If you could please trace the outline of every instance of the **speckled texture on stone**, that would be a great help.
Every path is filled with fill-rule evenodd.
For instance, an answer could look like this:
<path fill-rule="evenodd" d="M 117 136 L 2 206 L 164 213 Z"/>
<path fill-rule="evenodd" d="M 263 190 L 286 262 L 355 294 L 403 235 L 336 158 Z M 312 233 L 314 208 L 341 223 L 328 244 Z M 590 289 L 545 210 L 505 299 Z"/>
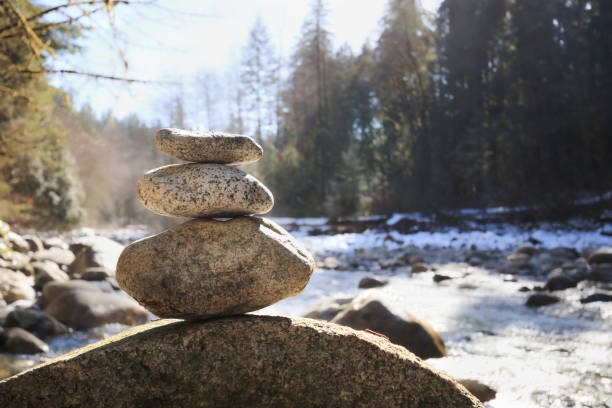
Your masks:
<path fill-rule="evenodd" d="M 176 129 L 160 129 L 155 136 L 155 142 L 159 150 L 168 156 L 182 160 L 196 162 L 227 164 L 243 164 L 257 161 L 262 157 L 263 151 L 262 147 L 251 138 L 247 136 L 215 132 L 201 132 Z"/>
<path fill-rule="evenodd" d="M 168 216 L 193 218 L 204 217 L 229 217 L 241 215 L 264 214 L 271 210 L 274 203 L 272 193 L 256 178 L 236 168 L 217 164 L 207 164 L 194 163 L 165 166 L 149 171 L 138 181 L 138 197 L 142 204 L 151 211 L 158 214 Z"/>
<path fill-rule="evenodd" d="M 271 221 L 255 217 L 240 217 L 225 221 L 202 219 L 190 220 L 157 235 L 139 240 L 126 247 L 119 258 L 116 275 L 118 285 L 156 316 L 195 319 L 222 315 L 239 314 L 260 309 L 287 297 L 297 295 L 306 286 L 314 268 L 314 261 L 311 255 L 281 227 Z"/>
<path fill-rule="evenodd" d="M 240 316 L 199 322 L 160 321 L 139 327 L 65 355 L 0 383 L 0 406 L 41 407 L 93 406 L 138 407 L 196 406 L 203 407 L 366 407 L 472 408 L 483 406 L 468 391 L 443 373 L 438 372 L 400 346 L 393 345 L 382 337 L 315 320 L 265 316 Z"/>

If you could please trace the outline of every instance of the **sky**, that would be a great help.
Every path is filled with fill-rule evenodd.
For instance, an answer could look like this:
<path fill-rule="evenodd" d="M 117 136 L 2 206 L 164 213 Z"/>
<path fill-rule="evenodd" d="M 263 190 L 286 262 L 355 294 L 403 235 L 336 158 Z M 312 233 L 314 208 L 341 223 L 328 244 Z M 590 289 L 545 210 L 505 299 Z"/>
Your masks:
<path fill-rule="evenodd" d="M 50 64 L 54 67 L 155 81 L 169 81 L 182 83 L 182 87 L 153 84 L 127 84 L 103 80 L 93 80 L 70 75 L 54 75 L 50 77 L 53 84 L 69 92 L 77 109 L 88 103 L 98 115 L 111 110 L 115 117 L 121 118 L 134 113 L 147 122 L 163 121 L 163 111 L 171 96 L 176 93 L 193 91 L 197 77 L 210 72 L 223 81 L 232 81 L 239 67 L 242 52 L 255 19 L 259 16 L 267 27 L 276 52 L 287 62 L 295 46 L 303 23 L 311 7 L 311 0 L 158 0 L 154 6 L 117 6 L 114 21 L 119 36 L 115 39 L 109 25 L 109 16 L 101 14 L 93 20 L 94 30 L 81 42 L 82 50 L 74 55 L 59 57 Z M 332 35 L 334 49 L 346 43 L 357 54 L 365 42 L 375 43 L 387 0 L 328 0 L 328 28 Z M 441 0 L 420 0 L 424 9 L 434 13 Z M 127 72 L 119 53 L 124 52 L 128 65 Z"/>

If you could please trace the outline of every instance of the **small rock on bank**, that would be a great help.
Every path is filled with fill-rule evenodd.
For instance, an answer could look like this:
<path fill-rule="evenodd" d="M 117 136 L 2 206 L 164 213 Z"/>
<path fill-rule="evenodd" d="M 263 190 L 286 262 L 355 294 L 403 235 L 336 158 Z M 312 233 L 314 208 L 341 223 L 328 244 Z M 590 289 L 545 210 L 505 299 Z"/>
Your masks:
<path fill-rule="evenodd" d="M 604 246 L 599 248 L 590 255 L 588 259 L 589 264 L 612 263 L 612 247 L 608 247 Z"/>
<path fill-rule="evenodd" d="M 44 338 L 66 333 L 68 332 L 68 328 L 55 319 L 46 315 L 43 311 L 32 309 L 17 309 L 12 311 L 6 316 L 5 327 L 18 327 L 28 331 L 40 338 Z"/>
<path fill-rule="evenodd" d="M 375 278 L 371 277 L 365 277 L 360 280 L 358 284 L 358 288 L 363 289 L 375 288 L 384 286 L 388 284 L 388 281 Z"/>
<path fill-rule="evenodd" d="M 32 354 L 45 353 L 49 351 L 49 348 L 47 344 L 22 328 L 14 327 L 6 330 L 0 333 L 0 352 L 5 352 L 17 354 Z M 1 405 L 4 406 L 11 406 L 9 405 Z"/>
<path fill-rule="evenodd" d="M 612 302 L 612 295 L 605 294 L 603 293 L 595 293 L 580 299 L 580 303 L 585 304 L 597 302 Z"/>
<path fill-rule="evenodd" d="M 110 323 L 118 323 L 126 325 L 135 325 L 145 323 L 150 319 L 148 313 L 133 300 L 119 294 L 79 290 L 70 290 L 53 299 L 45 308 L 45 313 L 72 328 L 79 330 L 84 330 Z"/>
<path fill-rule="evenodd" d="M 468 379 L 460 379 L 456 381 L 464 386 L 469 391 L 482 402 L 486 402 L 495 398 L 497 393 L 494 389 L 485 384 L 479 382 L 479 381 Z"/>
<path fill-rule="evenodd" d="M 560 302 L 560 298 L 556 296 L 544 294 L 535 294 L 528 297 L 526 302 L 526 306 L 529 307 L 535 308 L 552 304 Z"/>

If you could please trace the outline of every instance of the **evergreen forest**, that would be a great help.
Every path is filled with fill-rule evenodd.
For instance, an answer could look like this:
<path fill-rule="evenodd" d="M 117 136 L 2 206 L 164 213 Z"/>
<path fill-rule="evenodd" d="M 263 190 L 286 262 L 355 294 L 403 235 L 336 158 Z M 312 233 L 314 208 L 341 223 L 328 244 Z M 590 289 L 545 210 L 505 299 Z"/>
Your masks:
<path fill-rule="evenodd" d="M 415 211 L 433 211 L 500 206 L 534 206 L 542 217 L 573 214 L 575 202 L 612 191 L 612 1 L 604 0 L 443 0 L 436 15 L 423 11 L 417 0 L 388 0 L 377 38 L 356 53 L 345 45 L 334 46 L 325 0 L 314 0 L 290 56 L 279 59 L 265 24 L 257 18 L 242 51 L 242 62 L 227 82 L 210 74 L 201 76 L 196 93 L 175 92 L 157 123 L 147 123 L 135 115 L 119 120 L 110 112 L 99 117 L 87 106 L 75 108 L 68 93 L 50 85 L 48 60 L 79 51 L 78 39 L 96 30 L 80 22 L 94 13 L 120 13 L 128 2 L 89 1 L 62 21 L 47 20 L 48 4 L 32 0 L 0 0 L 0 219 L 28 226 L 63 229 L 84 222 L 91 224 L 121 224 L 153 221 L 136 200 L 135 183 L 145 170 L 172 162 L 157 151 L 151 139 L 159 127 L 194 127 L 195 117 L 204 118 L 202 129 L 248 134 L 264 146 L 264 159 L 249 168 L 275 193 L 275 215 L 340 217 Z M 74 8 L 74 2 L 59 2 L 57 7 Z"/>

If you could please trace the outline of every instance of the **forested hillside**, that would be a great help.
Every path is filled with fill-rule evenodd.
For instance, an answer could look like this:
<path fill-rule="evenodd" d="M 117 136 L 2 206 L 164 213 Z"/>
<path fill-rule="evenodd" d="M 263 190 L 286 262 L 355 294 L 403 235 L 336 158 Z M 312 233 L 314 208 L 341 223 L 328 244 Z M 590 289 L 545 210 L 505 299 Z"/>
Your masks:
<path fill-rule="evenodd" d="M 254 171 L 275 193 L 277 215 L 320 215 L 333 216 L 505 205 L 543 205 L 544 212 L 567 213 L 575 200 L 612 190 L 612 120 L 607 111 L 612 104 L 612 3 L 606 0 L 444 0 L 436 16 L 424 13 L 415 0 L 389 0 L 378 37 L 355 54 L 348 46 L 334 47 L 323 0 L 315 0 L 290 58 L 280 59 L 261 20 L 257 20 L 244 44 L 242 64 L 223 81 L 214 74 L 203 75 L 192 92 L 177 91 L 156 123 L 144 123 L 136 116 L 116 121 L 111 112 L 99 118 L 87 107 L 74 111 L 65 93 L 50 86 L 43 72 L 45 60 L 75 50 L 80 26 L 71 22 L 57 26 L 45 21 L 35 0 L 1 2 L 0 15 L 0 219 L 46 226 L 74 224 L 82 220 L 86 208 L 88 223 L 150 222 L 135 198 L 134 182 L 147 169 L 170 162 L 155 150 L 151 140 L 157 128 L 172 126 L 246 133 L 264 144 L 265 157 Z M 24 28 L 20 15 L 33 27 L 35 36 Z"/>
<path fill-rule="evenodd" d="M 291 63 L 291 73 L 283 93 L 279 133 L 269 139 L 276 149 L 275 161 L 264 170 L 264 177 L 274 188 L 286 210 L 297 214 L 406 211 L 470 206 L 507 205 L 543 203 L 559 208 L 582 196 L 608 190 L 612 184 L 612 121 L 606 111 L 612 102 L 612 3 L 605 1 L 445 0 L 434 22 L 417 10 L 413 0 L 392 0 L 382 23 L 382 32 L 373 49 L 366 47 L 356 56 L 345 48 L 331 50 L 322 2 L 315 2 L 311 19 L 306 24 Z"/>

